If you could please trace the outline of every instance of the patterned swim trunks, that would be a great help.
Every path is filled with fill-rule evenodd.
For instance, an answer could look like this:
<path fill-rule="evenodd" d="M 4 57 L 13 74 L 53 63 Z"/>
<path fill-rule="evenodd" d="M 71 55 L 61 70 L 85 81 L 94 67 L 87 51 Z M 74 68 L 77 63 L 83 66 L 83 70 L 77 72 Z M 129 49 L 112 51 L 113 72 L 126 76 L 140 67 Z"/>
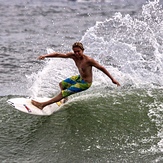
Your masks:
<path fill-rule="evenodd" d="M 63 86 L 62 95 L 64 97 L 66 97 L 75 93 L 77 93 L 83 91 L 87 89 L 91 86 L 92 83 L 85 82 L 80 76 L 81 75 L 76 75 L 78 76 L 73 76 L 62 81 L 62 88 Z"/>

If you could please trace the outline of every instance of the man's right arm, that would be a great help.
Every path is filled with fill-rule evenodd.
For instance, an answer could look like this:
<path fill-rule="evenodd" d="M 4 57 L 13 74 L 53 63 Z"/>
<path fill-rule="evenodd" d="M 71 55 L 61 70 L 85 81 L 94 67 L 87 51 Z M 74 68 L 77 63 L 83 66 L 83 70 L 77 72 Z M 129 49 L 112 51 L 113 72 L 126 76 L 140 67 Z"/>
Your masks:
<path fill-rule="evenodd" d="M 42 60 L 46 58 L 54 58 L 52 57 L 61 58 L 72 58 L 73 54 L 72 52 L 66 53 L 67 54 L 55 52 L 53 53 L 47 54 L 39 56 L 38 59 Z"/>

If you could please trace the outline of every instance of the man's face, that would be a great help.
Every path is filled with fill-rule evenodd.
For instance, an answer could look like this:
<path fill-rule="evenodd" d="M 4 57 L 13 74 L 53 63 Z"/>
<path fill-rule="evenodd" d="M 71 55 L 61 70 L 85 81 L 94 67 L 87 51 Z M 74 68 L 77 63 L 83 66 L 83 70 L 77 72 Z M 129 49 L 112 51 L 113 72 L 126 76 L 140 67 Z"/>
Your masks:
<path fill-rule="evenodd" d="M 83 54 L 83 50 L 82 49 L 78 47 L 74 47 L 73 50 L 76 56 L 77 56 L 81 57 Z"/>

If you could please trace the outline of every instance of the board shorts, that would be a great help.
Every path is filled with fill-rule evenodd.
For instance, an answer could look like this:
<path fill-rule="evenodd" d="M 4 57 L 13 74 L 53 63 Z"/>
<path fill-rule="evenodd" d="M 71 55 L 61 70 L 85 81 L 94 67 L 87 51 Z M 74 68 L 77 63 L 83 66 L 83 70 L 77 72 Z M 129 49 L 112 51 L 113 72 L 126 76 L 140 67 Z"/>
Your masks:
<path fill-rule="evenodd" d="M 65 97 L 69 96 L 75 93 L 77 93 L 83 91 L 87 89 L 91 86 L 92 83 L 89 83 L 83 80 L 80 76 L 81 75 L 76 75 L 78 76 L 73 76 L 64 80 L 60 83 L 62 83 L 62 88 L 63 88 L 62 92 L 62 96 Z"/>

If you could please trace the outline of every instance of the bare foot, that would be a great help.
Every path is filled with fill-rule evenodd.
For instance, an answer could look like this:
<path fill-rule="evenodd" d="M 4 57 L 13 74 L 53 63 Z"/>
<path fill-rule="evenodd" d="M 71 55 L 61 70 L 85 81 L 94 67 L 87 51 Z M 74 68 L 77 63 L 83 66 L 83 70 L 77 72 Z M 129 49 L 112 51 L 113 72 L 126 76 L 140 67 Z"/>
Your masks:
<path fill-rule="evenodd" d="M 68 101 L 68 100 L 67 96 L 66 98 L 64 98 L 61 100 L 57 102 L 56 102 L 58 106 L 60 106 Z"/>
<path fill-rule="evenodd" d="M 66 103 L 68 101 L 68 97 L 63 98 L 62 101 L 61 99 L 62 103 Z"/>
<path fill-rule="evenodd" d="M 35 106 L 41 110 L 42 110 L 44 106 L 43 107 L 42 103 L 32 100 L 31 99 L 31 103 Z"/>

